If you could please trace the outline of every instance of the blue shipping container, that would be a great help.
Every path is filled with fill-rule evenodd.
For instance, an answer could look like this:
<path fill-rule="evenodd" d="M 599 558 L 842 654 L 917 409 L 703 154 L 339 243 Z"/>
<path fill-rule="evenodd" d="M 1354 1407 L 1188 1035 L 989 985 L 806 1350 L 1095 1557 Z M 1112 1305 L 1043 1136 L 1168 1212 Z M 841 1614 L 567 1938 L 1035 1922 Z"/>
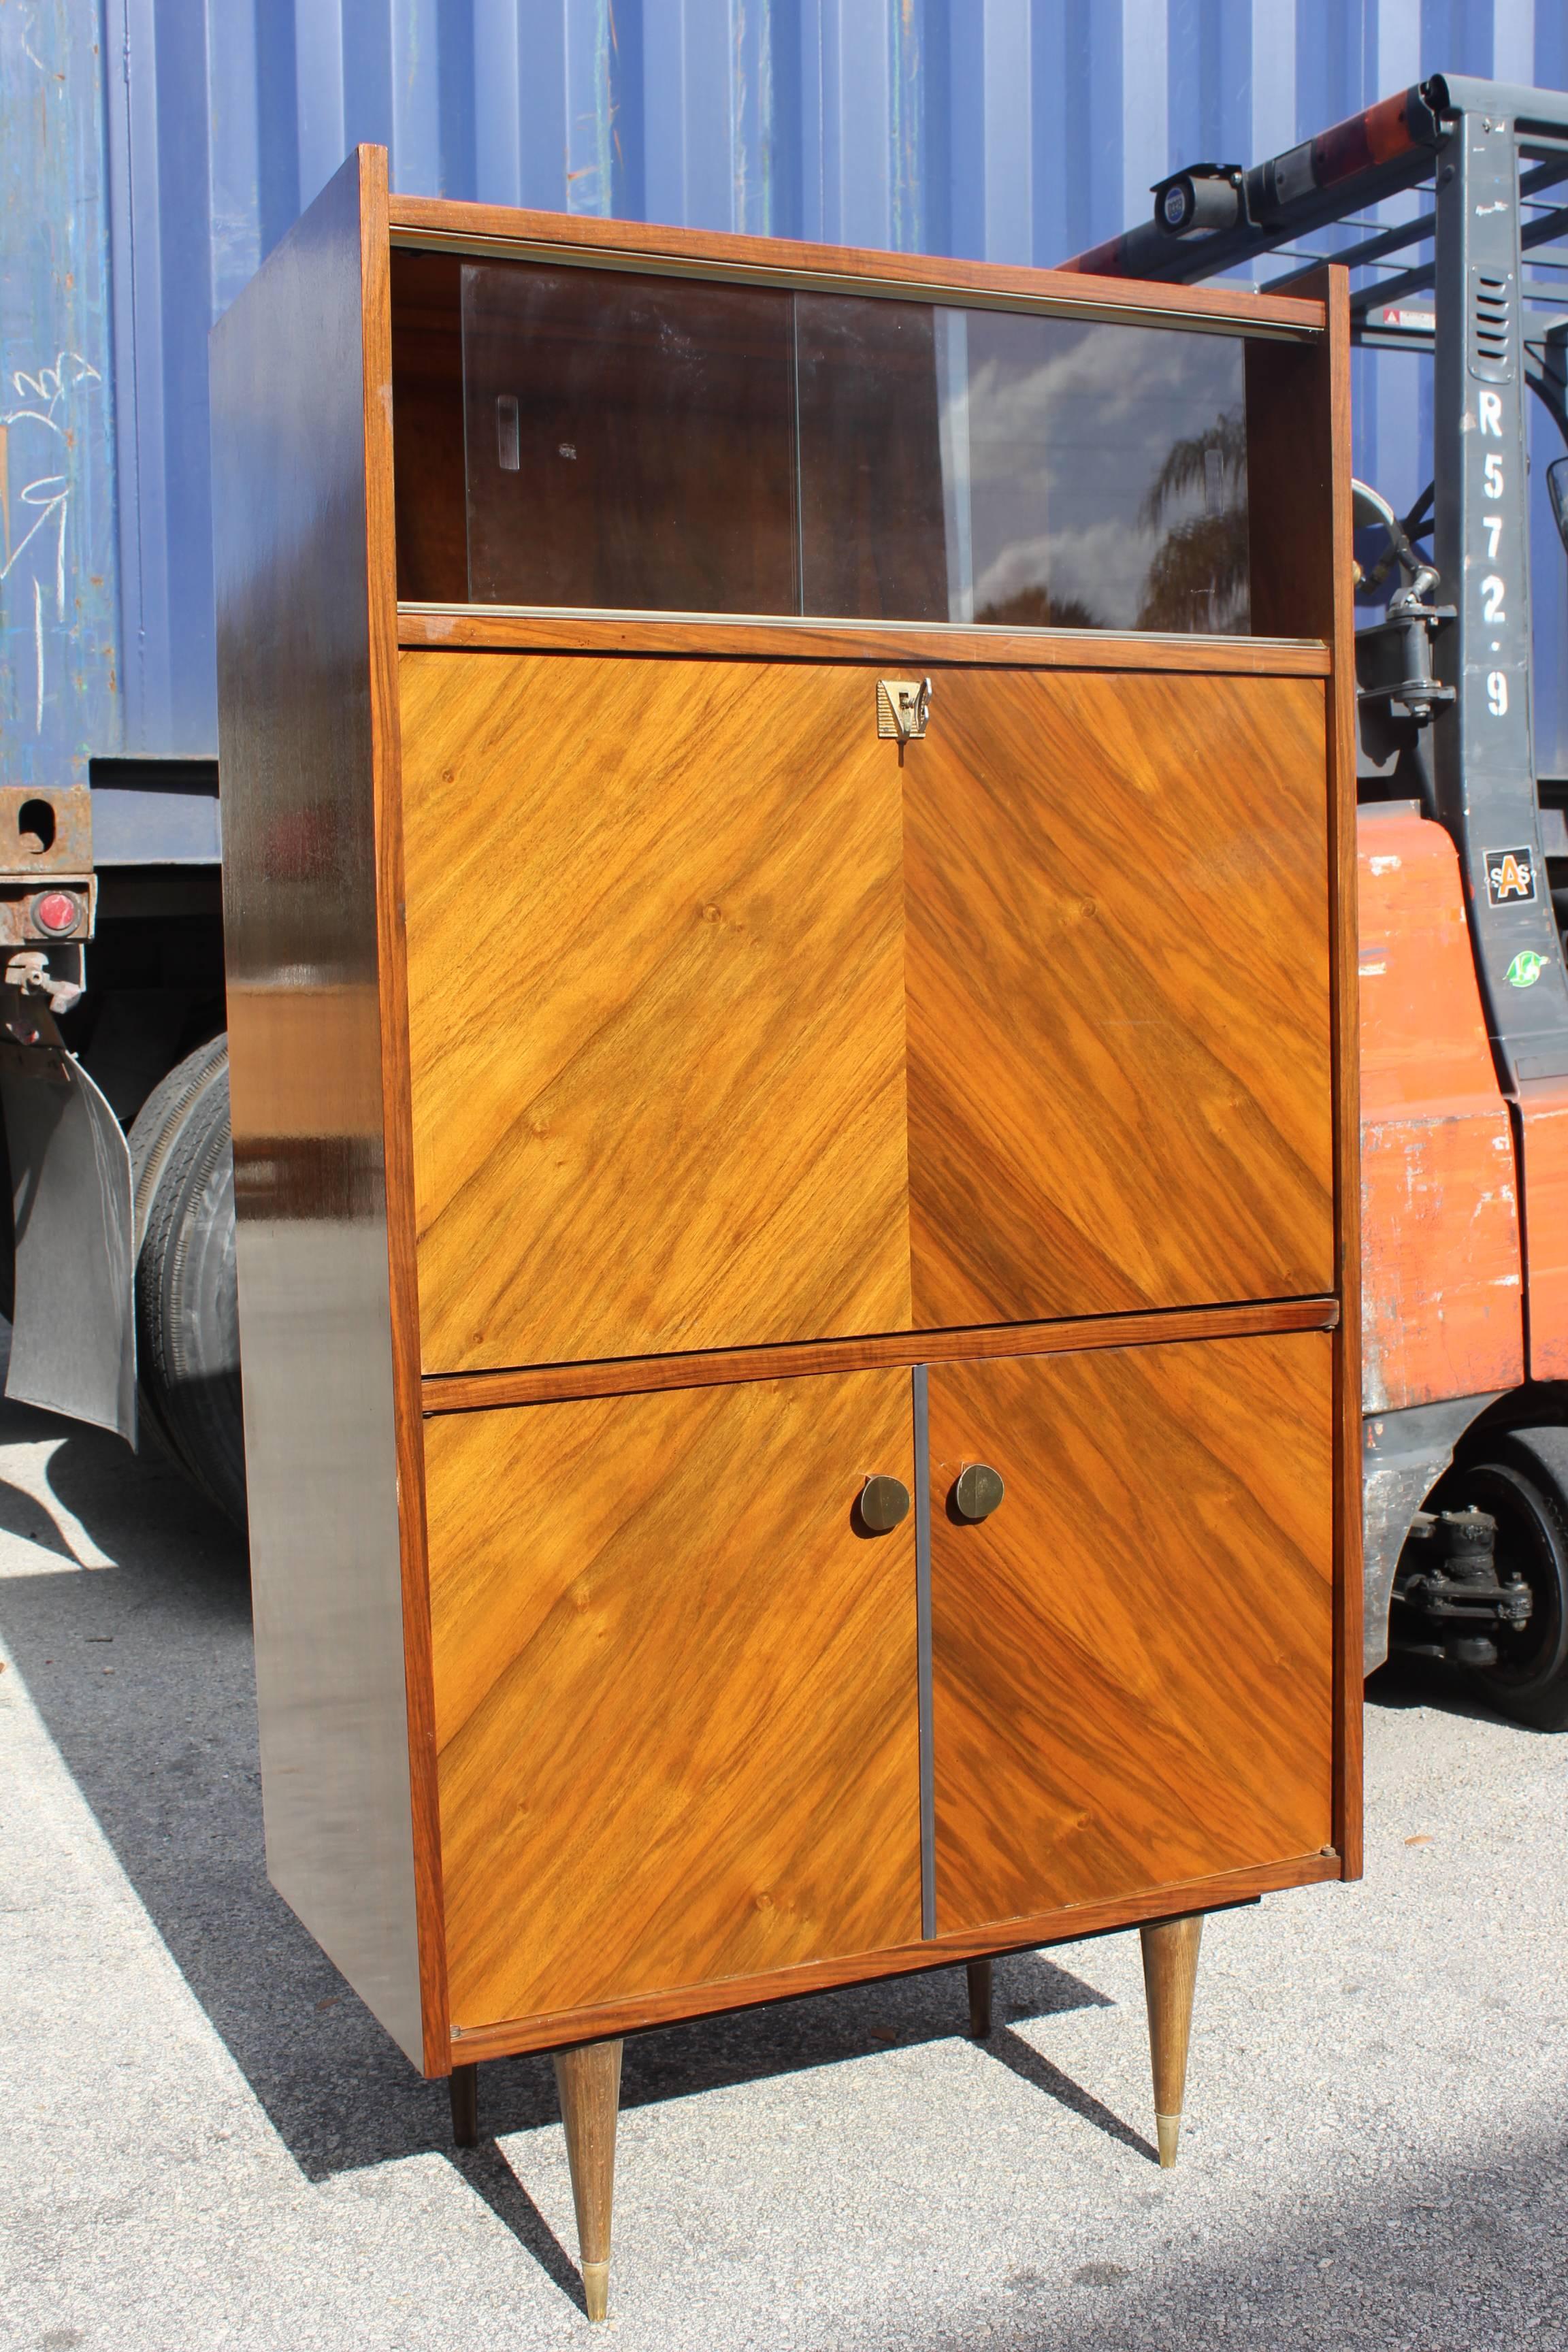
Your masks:
<path fill-rule="evenodd" d="M 1148 215 L 1150 183 L 1181 162 L 1258 160 L 1438 68 L 1557 88 L 1568 85 L 1568 8 L 1559 0 L 6 0 L 0 17 L 0 768 L 7 782 L 64 782 L 94 758 L 210 759 L 216 751 L 206 386 L 207 329 L 356 141 L 385 142 L 396 190 L 1047 265 Z M 1366 352 L 1355 361 L 1356 469 L 1406 504 L 1428 477 L 1426 362 Z M 1542 498 L 1534 528 L 1538 763 L 1568 775 L 1568 573 Z M 1554 437 L 1543 419 L 1537 483 Z"/>

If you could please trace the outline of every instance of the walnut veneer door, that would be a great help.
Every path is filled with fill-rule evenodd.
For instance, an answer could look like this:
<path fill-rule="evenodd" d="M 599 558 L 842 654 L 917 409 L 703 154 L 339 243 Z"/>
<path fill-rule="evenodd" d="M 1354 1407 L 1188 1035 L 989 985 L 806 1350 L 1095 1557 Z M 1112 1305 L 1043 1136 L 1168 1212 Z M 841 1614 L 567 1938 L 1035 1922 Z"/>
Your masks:
<path fill-rule="evenodd" d="M 853 1507 L 868 1475 L 913 1480 L 910 1377 L 898 1370 L 437 1416 L 426 1424 L 437 1727 L 452 2022 L 468 2028 L 915 1941 L 921 1930 L 914 1513 L 884 1536 L 858 1533 Z"/>
<path fill-rule="evenodd" d="M 473 1370 L 908 1328 L 909 1306 L 900 788 L 896 745 L 877 739 L 874 676 L 843 667 L 408 650 L 400 658 L 411 1059 L 422 1350 L 426 1370 Z"/>
<path fill-rule="evenodd" d="M 1308 1332 L 931 1367 L 930 1374 L 937 1924 L 941 1933 L 1318 1852 L 1332 1839 L 1331 1339 Z M 1001 1472 L 1007 1491 L 992 1517 L 965 1525 L 948 1499 L 961 1468 L 980 1460 Z"/>
<path fill-rule="evenodd" d="M 910 1221 L 916 1325 L 936 1327 L 1324 1293 L 1333 1282 L 1326 755 L 1323 682 L 1303 678 L 966 670 L 943 674 L 925 738 L 906 761 Z"/>

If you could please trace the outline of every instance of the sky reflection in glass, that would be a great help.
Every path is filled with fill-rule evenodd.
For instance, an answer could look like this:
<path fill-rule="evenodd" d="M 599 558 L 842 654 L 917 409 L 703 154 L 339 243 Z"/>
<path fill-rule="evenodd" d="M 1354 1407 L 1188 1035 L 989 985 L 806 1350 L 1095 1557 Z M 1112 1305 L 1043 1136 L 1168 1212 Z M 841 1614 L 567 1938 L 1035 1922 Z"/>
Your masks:
<path fill-rule="evenodd" d="M 465 265 L 462 293 L 470 597 L 483 603 L 1132 631 L 1242 633 L 1249 626 L 1243 341 L 1184 330 L 505 262 Z"/>

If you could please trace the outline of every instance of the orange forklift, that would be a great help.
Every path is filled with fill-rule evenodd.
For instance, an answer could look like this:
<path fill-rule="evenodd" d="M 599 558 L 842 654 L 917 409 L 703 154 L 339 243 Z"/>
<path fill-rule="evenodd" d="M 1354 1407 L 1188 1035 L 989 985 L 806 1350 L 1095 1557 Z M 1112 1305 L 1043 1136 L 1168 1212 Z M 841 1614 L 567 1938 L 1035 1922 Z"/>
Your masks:
<path fill-rule="evenodd" d="M 1285 268 L 1256 281 L 1277 292 L 1327 258 L 1351 268 L 1353 339 L 1434 358 L 1433 482 L 1403 519 L 1370 486 L 1356 486 L 1360 602 L 1384 607 L 1357 635 L 1366 1671 L 1394 1654 L 1435 1658 L 1468 1672 L 1498 1707 L 1542 1728 L 1568 1728 L 1568 972 L 1561 921 L 1568 916 L 1568 780 L 1538 778 L 1532 745 L 1526 386 L 1568 436 L 1568 94 L 1437 75 L 1264 163 L 1191 165 L 1155 184 L 1152 219 L 1062 266 L 1094 275 L 1192 282 L 1279 256 Z M 1568 456 L 1546 469 L 1558 530 L 1568 545 Z"/>

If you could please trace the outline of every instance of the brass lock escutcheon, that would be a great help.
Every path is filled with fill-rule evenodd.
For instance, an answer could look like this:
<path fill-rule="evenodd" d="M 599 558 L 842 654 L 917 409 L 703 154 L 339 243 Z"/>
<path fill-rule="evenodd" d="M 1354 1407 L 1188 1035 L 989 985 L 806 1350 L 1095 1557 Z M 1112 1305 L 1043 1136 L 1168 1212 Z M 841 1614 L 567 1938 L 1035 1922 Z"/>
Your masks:
<path fill-rule="evenodd" d="M 917 682 L 880 677 L 877 686 L 878 737 L 900 741 L 900 745 L 925 736 L 932 696 L 932 683 L 929 675 Z"/>
<path fill-rule="evenodd" d="M 952 1490 L 954 1507 L 962 1517 L 973 1523 L 984 1520 L 995 1511 L 1005 1497 L 1005 1483 L 999 1472 L 988 1465 L 978 1463 L 965 1465 Z"/>
<path fill-rule="evenodd" d="M 889 1532 L 900 1524 L 908 1514 L 910 1504 L 910 1490 L 900 1480 L 889 1475 L 879 1475 L 868 1477 L 858 1499 L 857 1507 L 860 1521 L 870 1533 L 879 1534 Z"/>

